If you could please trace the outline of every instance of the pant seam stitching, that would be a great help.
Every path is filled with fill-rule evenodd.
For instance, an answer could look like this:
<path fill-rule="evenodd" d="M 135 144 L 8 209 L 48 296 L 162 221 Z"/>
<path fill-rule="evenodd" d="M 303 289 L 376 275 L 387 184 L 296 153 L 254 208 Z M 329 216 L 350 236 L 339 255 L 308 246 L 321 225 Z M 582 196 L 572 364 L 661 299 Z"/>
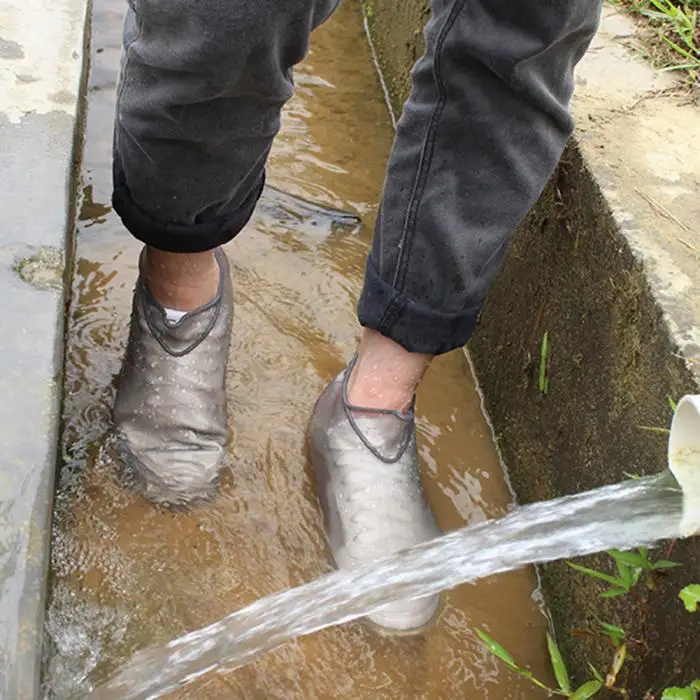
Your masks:
<path fill-rule="evenodd" d="M 394 296 L 390 301 L 379 322 L 379 328 L 380 332 L 383 330 L 388 330 L 390 331 L 399 315 L 405 306 L 405 302 L 397 296 Z"/>
<path fill-rule="evenodd" d="M 449 32 L 453 26 L 457 16 L 467 0 L 456 0 L 436 40 L 433 63 L 433 74 L 438 94 L 438 100 L 431 117 L 422 146 L 414 186 L 409 200 L 405 222 L 398 247 L 399 251 L 392 285 L 397 289 L 401 289 L 405 280 L 406 272 L 410 258 L 412 235 L 415 231 L 418 206 L 424 192 L 429 167 L 432 161 L 432 154 L 436 135 L 437 127 L 442 116 L 447 99 L 444 83 L 442 79 L 440 56 Z"/>

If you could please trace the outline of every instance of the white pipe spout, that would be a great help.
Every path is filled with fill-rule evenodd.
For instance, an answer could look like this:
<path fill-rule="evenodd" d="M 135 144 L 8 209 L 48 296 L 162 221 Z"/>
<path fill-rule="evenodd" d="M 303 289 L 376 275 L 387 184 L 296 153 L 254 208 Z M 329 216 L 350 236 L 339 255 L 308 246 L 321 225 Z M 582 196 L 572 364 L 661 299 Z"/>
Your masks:
<path fill-rule="evenodd" d="M 680 524 L 679 535 L 685 537 L 700 534 L 700 395 L 687 395 L 680 400 L 672 422 L 668 447 L 668 466 L 683 491 L 683 516 Z"/>

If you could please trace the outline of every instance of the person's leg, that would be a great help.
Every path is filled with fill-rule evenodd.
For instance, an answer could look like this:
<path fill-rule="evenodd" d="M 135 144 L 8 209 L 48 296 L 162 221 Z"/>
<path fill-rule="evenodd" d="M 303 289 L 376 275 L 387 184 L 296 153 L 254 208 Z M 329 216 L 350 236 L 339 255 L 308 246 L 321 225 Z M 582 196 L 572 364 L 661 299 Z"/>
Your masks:
<path fill-rule="evenodd" d="M 361 325 L 393 340 L 407 352 L 435 355 L 463 346 L 471 336 L 487 292 L 502 263 L 509 237 L 536 201 L 557 164 L 574 126 L 568 109 L 574 86 L 573 69 L 585 52 L 598 26 L 601 0 L 525 0 L 515 3 L 504 0 L 435 1 L 435 14 L 427 29 L 427 52 L 414 67 L 412 91 L 402 114 L 390 162 L 358 312 Z M 360 361 L 353 395 L 360 399 L 368 392 L 360 371 L 365 363 Z M 362 347 L 373 347 L 372 334 L 367 333 Z"/>
<path fill-rule="evenodd" d="M 307 53 L 311 31 L 330 15 L 339 0 L 131 0 L 124 26 L 124 47 L 115 121 L 113 206 L 128 230 L 144 244 L 134 298 L 129 340 L 117 388 L 114 416 L 117 455 L 136 477 L 150 499 L 164 503 L 188 502 L 211 494 L 223 460 L 228 435 L 224 381 L 231 326 L 233 299 L 227 264 L 219 246 L 233 238 L 249 220 L 263 187 L 265 162 L 280 124 L 280 111 L 293 92 L 292 69 Z"/>
<path fill-rule="evenodd" d="M 433 15 L 426 29 L 426 52 L 413 69 L 411 92 L 398 125 L 358 310 L 359 320 L 364 329 L 357 358 L 326 390 L 317 403 L 310 427 L 311 450 L 332 550 L 340 566 L 353 566 L 430 538 L 437 530 L 421 491 L 412 406 L 415 391 L 433 356 L 464 346 L 469 339 L 488 290 L 501 265 L 510 235 L 536 201 L 560 158 L 573 127 L 569 109 L 574 69 L 597 29 L 601 0 L 433 0 Z M 437 609 L 436 599 L 391 606 L 373 618 L 382 625 L 404 629 L 423 625 Z"/>

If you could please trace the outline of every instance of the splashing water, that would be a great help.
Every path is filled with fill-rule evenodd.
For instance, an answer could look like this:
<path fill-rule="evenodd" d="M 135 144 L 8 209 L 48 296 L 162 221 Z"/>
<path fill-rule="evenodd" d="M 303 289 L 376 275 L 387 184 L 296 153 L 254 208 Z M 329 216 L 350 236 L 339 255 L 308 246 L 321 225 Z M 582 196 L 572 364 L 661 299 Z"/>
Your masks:
<path fill-rule="evenodd" d="M 301 586 L 266 597 L 216 623 L 161 646 L 139 652 L 116 677 L 88 695 L 95 700 L 142 700 L 157 698 L 210 672 L 231 672 L 289 640 L 364 616 L 398 599 L 419 598 L 450 589 L 460 584 L 529 565 L 590 554 L 613 548 L 630 549 L 677 536 L 683 508 L 683 493 L 669 471 L 657 476 L 615 484 L 580 494 L 518 508 L 505 517 L 456 531 L 377 562 L 351 571 L 338 571 Z"/>

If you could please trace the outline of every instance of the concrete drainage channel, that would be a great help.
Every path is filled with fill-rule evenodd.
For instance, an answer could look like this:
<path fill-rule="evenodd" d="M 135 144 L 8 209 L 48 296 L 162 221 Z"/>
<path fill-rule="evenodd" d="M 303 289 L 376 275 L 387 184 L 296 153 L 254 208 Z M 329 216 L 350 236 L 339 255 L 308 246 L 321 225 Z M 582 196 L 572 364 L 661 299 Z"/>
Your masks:
<path fill-rule="evenodd" d="M 633 50 L 635 30 L 630 19 L 607 6 L 598 35 L 578 70 L 573 109 L 578 129 L 547 189 L 513 239 L 505 266 L 492 290 L 469 350 L 519 503 L 526 503 L 581 491 L 624 479 L 626 474 L 659 473 L 665 463 L 671 399 L 697 392 L 700 368 L 700 156 L 687 145 L 700 142 L 700 109 L 668 73 L 655 72 Z M 681 666 L 690 679 L 700 675 L 700 655 L 691 653 L 698 627 L 677 599 L 677 591 L 700 570 L 700 541 L 688 541 L 674 548 L 674 558 L 685 565 L 660 579 L 644 615 L 630 598 L 600 599 L 601 585 L 559 563 L 540 569 L 544 595 L 572 673 L 582 679 L 590 676 L 588 662 L 606 669 L 611 659 L 609 640 L 579 633 L 597 627 L 597 620 L 615 619 L 639 645 L 627 673 L 630 698 L 642 698 L 649 688 L 657 688 Z M 409 89 L 409 69 L 422 50 L 422 28 L 430 13 L 425 0 L 414 0 L 397 5 L 389 0 L 366 0 L 364 10 L 393 107 L 398 114 Z M 593 557 L 587 565 L 605 570 L 604 557 Z M 547 393 L 539 386 L 542 373 L 546 373 Z"/>
<path fill-rule="evenodd" d="M 0 347 L 0 440 L 4 452 L 0 465 L 0 697 L 7 700 L 37 698 L 40 650 L 48 561 L 48 547 L 59 416 L 65 297 L 63 279 L 73 220 L 73 194 L 74 154 L 80 150 L 77 138 L 85 52 L 84 43 L 87 9 L 86 0 L 57 0 L 48 4 L 37 0 L 4 0 L 0 5 L 0 206 L 0 297 L 3 301 Z"/>
<path fill-rule="evenodd" d="M 700 251 L 700 159 L 687 145 L 700 142 L 699 115 L 668 75 L 655 73 L 624 46 L 634 30 L 624 17 L 608 10 L 596 42 L 580 67 L 574 108 L 578 123 L 577 135 L 543 197 L 514 237 L 507 262 L 490 296 L 478 332 L 469 348 L 517 497 L 523 503 L 579 491 L 622 479 L 625 473 L 653 473 L 664 469 L 669 408 L 668 398 L 698 392 Z M 0 290 L 7 301 L 0 352 L 0 382 L 3 388 L 0 427 L 5 454 L 0 470 L 0 698 L 37 699 L 40 656 L 63 354 L 64 271 L 73 226 L 72 187 L 85 53 L 86 3 L 74 0 L 45 4 L 8 0 L 0 10 L 0 160 L 3 224 L 0 230 Z M 700 656 L 685 657 L 696 630 L 676 599 L 676 592 L 700 565 L 699 542 L 678 543 L 673 557 L 686 565 L 660 579 L 643 621 L 627 599 L 599 600 L 598 585 L 558 564 L 540 571 L 545 595 L 573 674 L 586 675 L 588 661 L 603 669 L 611 656 L 603 639 L 569 635 L 571 630 L 592 628 L 596 617 L 618 619 L 631 638 L 645 640 L 644 651 L 630 668 L 630 697 L 639 697 L 681 662 L 689 675 L 700 676 Z M 430 13 L 422 0 L 397 4 L 387 0 L 371 0 L 364 9 L 393 107 L 398 114 L 408 87 L 408 70 L 421 51 L 421 30 Z M 543 393 L 538 379 L 545 371 L 549 388 Z"/>

